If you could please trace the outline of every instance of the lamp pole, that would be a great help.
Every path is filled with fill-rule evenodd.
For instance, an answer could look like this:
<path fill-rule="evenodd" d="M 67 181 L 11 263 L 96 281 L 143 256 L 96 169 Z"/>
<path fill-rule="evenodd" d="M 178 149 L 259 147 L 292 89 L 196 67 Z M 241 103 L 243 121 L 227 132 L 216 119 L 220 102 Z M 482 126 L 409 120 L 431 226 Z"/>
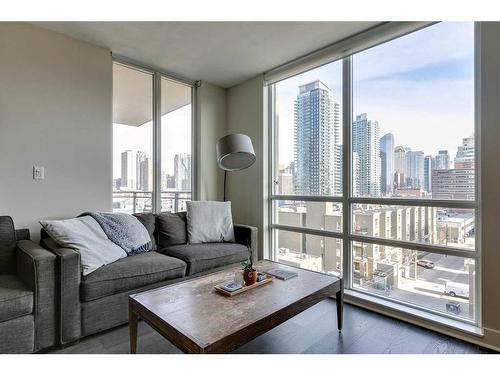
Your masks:
<path fill-rule="evenodd" d="M 223 191 L 223 201 L 226 201 L 226 184 L 227 174 L 227 170 L 224 170 L 224 174 Z"/>

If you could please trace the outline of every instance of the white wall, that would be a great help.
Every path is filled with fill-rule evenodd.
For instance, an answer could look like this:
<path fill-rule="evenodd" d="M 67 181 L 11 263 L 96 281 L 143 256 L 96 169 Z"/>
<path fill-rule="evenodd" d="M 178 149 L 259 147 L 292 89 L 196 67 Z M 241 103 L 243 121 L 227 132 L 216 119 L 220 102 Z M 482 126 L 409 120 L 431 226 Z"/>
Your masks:
<path fill-rule="evenodd" d="M 44 218 L 60 218 L 73 217 L 86 210 L 111 210 L 111 166 L 112 130 L 111 125 L 112 103 L 112 65 L 110 51 L 49 31 L 24 23 L 0 23 L 0 215 L 12 215 L 17 228 L 28 227 L 35 241 L 39 237 L 40 226 L 37 221 Z M 32 165 L 45 166 L 45 180 L 32 180 Z"/>
<path fill-rule="evenodd" d="M 267 181 L 267 130 L 264 119 L 266 112 L 264 106 L 265 101 L 262 76 L 259 76 L 227 90 L 227 133 L 243 133 L 249 136 L 252 140 L 256 156 L 256 161 L 250 168 L 240 171 L 228 173 L 228 185 L 227 194 L 232 203 L 233 218 L 234 222 L 256 226 L 259 230 L 259 257 L 262 258 L 264 246 L 266 242 L 265 235 L 267 211 L 266 207 L 268 186 Z"/>
<path fill-rule="evenodd" d="M 198 153 L 197 157 L 198 167 L 198 191 L 200 200 L 222 200 L 223 196 L 223 171 L 217 166 L 215 146 L 218 139 L 226 134 L 226 90 L 207 82 L 202 82 L 200 87 L 197 90 L 197 100 L 196 104 L 197 112 L 197 147 Z"/>

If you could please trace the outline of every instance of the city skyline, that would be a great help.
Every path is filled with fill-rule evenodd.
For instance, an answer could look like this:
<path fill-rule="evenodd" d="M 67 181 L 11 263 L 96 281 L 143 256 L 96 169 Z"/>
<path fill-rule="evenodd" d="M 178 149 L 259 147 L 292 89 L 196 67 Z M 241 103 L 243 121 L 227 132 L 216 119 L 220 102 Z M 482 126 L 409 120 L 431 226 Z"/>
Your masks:
<path fill-rule="evenodd" d="M 453 155 L 462 138 L 472 135 L 474 131 L 474 47 L 473 25 L 466 23 L 440 23 L 398 39 L 356 54 L 353 63 L 353 118 L 362 113 L 368 113 L 371 118 L 379 122 L 380 134 L 393 133 L 399 140 L 396 145 L 403 144 L 415 150 L 423 151 L 425 155 L 437 154 L 439 150 L 446 150 Z M 297 87 L 319 79 L 332 90 L 335 99 L 342 107 L 342 61 L 337 61 L 279 82 L 277 86 L 280 138 L 278 142 L 279 162 L 285 166 L 293 160 L 293 101 L 297 94 Z M 454 40 L 462 40 L 458 45 Z"/>
<path fill-rule="evenodd" d="M 120 177 L 113 179 L 113 191 L 152 191 L 152 167 L 151 160 L 145 152 L 140 150 L 126 150 L 121 153 L 120 167 L 121 171 Z M 179 191 L 191 191 L 191 153 L 181 153 L 174 156 L 173 165 L 174 174 L 161 173 L 161 185 L 162 191 L 176 190 Z"/>
<path fill-rule="evenodd" d="M 474 199 L 474 190 L 475 143 L 473 135 L 461 139 L 461 144 L 456 146 L 456 153 L 453 160 L 447 150 L 439 150 L 436 154 L 427 155 L 422 151 L 397 143 L 398 139 L 391 132 L 381 135 L 378 121 L 371 119 L 366 112 L 356 116 L 351 128 L 352 154 L 352 188 L 354 196 L 398 196 L 431 197 L 434 186 L 438 197 L 446 199 Z M 278 174 L 279 194 L 316 195 L 342 195 L 342 147 L 340 140 L 339 104 L 334 100 L 332 91 L 318 79 L 299 87 L 299 93 L 294 101 L 294 161 L 285 166 L 279 165 Z"/>
<path fill-rule="evenodd" d="M 162 116 L 161 120 L 162 132 L 161 136 L 162 152 L 162 171 L 168 174 L 173 174 L 174 170 L 173 160 L 176 154 L 186 152 L 191 153 L 191 106 L 190 104 Z M 121 152 L 126 150 L 141 151 L 145 152 L 150 160 L 152 156 L 153 140 L 152 127 L 152 121 L 151 121 L 137 127 L 113 123 L 113 179 L 119 178 L 121 174 L 121 163 L 120 165 Z"/>

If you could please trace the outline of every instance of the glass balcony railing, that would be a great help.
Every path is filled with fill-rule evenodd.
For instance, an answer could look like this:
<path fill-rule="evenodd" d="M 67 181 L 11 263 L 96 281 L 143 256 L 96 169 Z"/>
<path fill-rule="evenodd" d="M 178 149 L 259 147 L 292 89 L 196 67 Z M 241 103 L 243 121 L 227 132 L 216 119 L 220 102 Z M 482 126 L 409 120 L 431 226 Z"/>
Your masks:
<path fill-rule="evenodd" d="M 143 212 L 152 212 L 153 208 L 153 192 L 149 191 L 113 191 L 113 212 L 121 212 L 133 214 Z M 190 191 L 165 191 L 161 193 L 161 212 L 171 212 L 186 211 L 186 202 L 191 200 L 192 194 Z"/>

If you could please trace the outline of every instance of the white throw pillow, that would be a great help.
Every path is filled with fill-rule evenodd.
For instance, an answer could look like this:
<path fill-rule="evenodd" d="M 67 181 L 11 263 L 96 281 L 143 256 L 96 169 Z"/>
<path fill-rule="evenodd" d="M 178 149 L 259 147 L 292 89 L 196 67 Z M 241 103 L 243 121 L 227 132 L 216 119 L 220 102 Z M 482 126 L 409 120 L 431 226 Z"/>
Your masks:
<path fill-rule="evenodd" d="M 220 242 L 235 242 L 233 223 L 231 211 L 231 202 L 203 201 L 187 201 L 187 225 L 188 243 L 195 243 Z"/>
<path fill-rule="evenodd" d="M 75 218 L 66 220 L 48 220 L 40 222 L 49 235 L 59 246 L 74 249 L 80 253 L 81 259 L 82 272 L 84 276 L 105 265 L 127 256 L 127 254 L 122 248 L 110 241 L 97 221 L 89 216 Z"/>

